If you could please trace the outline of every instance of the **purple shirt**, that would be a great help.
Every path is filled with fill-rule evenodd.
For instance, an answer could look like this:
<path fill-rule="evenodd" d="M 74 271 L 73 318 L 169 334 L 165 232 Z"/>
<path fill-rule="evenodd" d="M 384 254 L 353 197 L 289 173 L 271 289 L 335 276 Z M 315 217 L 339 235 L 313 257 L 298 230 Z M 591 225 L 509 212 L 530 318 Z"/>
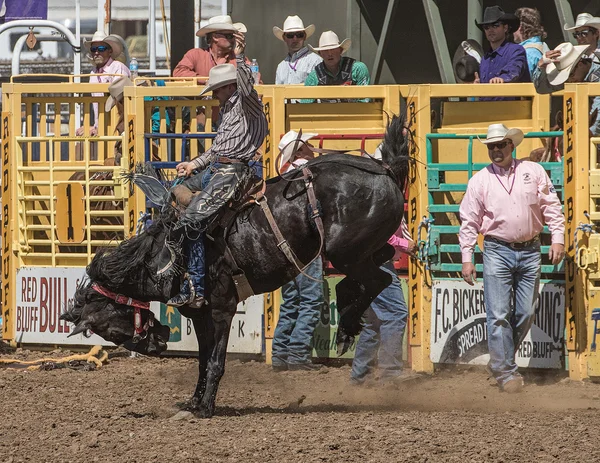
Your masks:
<path fill-rule="evenodd" d="M 526 52 L 522 45 L 506 41 L 495 50 L 488 51 L 484 56 L 480 64 L 480 83 L 488 83 L 493 77 L 501 77 L 505 83 L 531 82 L 530 74 L 529 72 Z"/>

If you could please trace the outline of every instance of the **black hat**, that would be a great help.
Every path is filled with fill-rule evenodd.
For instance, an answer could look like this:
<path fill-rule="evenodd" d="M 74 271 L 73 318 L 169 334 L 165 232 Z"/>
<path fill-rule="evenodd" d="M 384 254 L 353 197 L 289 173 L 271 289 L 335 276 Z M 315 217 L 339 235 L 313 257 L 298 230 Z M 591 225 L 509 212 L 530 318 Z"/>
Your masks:
<path fill-rule="evenodd" d="M 467 52 L 469 48 L 483 58 L 484 53 L 482 47 L 476 40 L 468 39 L 460 44 L 455 53 L 452 62 L 455 77 L 459 83 L 472 83 L 475 79 L 475 72 L 479 72 L 479 61 L 473 56 Z"/>
<path fill-rule="evenodd" d="M 520 20 L 513 14 L 509 13 L 505 13 L 499 6 L 494 6 L 485 8 L 484 14 L 483 21 L 479 23 L 475 20 L 477 27 L 481 30 L 483 30 L 483 25 L 493 24 L 497 22 L 503 22 L 509 26 L 509 32 L 513 32 L 517 30 L 520 24 Z"/>

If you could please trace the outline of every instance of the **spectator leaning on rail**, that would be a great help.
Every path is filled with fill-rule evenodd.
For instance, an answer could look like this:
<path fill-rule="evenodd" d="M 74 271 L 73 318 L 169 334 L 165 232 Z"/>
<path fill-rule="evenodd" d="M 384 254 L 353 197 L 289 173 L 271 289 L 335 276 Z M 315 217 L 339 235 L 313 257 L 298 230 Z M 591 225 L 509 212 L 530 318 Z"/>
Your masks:
<path fill-rule="evenodd" d="M 314 52 L 319 54 L 323 60 L 315 68 L 308 76 L 305 81 L 305 86 L 338 85 L 369 85 L 370 81 L 370 76 L 367 66 L 363 63 L 352 58 L 342 56 L 348 49 L 351 45 L 351 40 L 346 38 L 340 43 L 338 36 L 332 31 L 326 31 L 321 34 L 319 41 L 319 47 L 307 46 Z M 315 100 L 306 100 L 302 99 L 303 103 L 313 102 Z"/>
<path fill-rule="evenodd" d="M 474 247 L 479 233 L 484 235 L 483 264 L 483 279 L 487 324 L 488 347 L 490 356 L 489 366 L 500 388 L 508 393 L 521 392 L 524 380 L 518 373 L 515 361 L 515 353 L 532 325 L 535 314 L 535 303 L 538 297 L 541 271 L 540 236 L 545 223 L 549 227 L 552 237 L 549 257 L 553 265 L 559 264 L 564 255 L 564 220 L 560 202 L 550 179 L 542 166 L 534 162 L 513 159 L 512 153 L 525 137 L 520 129 L 508 129 L 502 124 L 493 124 L 488 127 L 487 138 L 481 142 L 487 145 L 491 164 L 475 174 L 468 182 L 467 189 L 460 206 L 461 224 L 459 238 L 462 255 L 462 277 L 471 286 L 476 279 L 475 267 L 472 261 Z"/>
<path fill-rule="evenodd" d="M 588 45 L 584 54 L 595 62 L 600 63 L 599 37 L 600 33 L 600 18 L 592 16 L 591 14 L 585 13 L 577 15 L 575 26 L 564 25 L 564 29 L 568 31 L 573 31 L 572 34 L 579 45 Z"/>
<path fill-rule="evenodd" d="M 565 82 L 571 83 L 580 82 L 600 82 L 600 64 L 593 61 L 586 53 L 587 45 L 579 45 L 573 46 L 570 42 L 559 44 L 554 50 L 549 50 L 539 62 L 537 68 L 534 72 L 534 84 L 537 92 L 543 94 L 563 90 Z M 600 136 L 600 97 L 593 97 L 590 113 L 590 136 Z"/>
<path fill-rule="evenodd" d="M 301 274 L 281 287 L 282 300 L 279 312 L 279 319 L 275 330 L 272 347 L 272 367 L 275 371 L 294 370 L 312 370 L 317 369 L 321 366 L 312 364 L 311 357 L 313 333 L 318 322 L 324 300 L 322 279 L 323 275 L 323 266 L 321 257 L 317 256 L 314 261 L 307 266 Z M 308 141 L 318 135 L 314 133 L 303 133 L 299 142 L 298 133 L 292 130 L 283 136 L 279 145 L 281 152 L 280 171 L 287 171 L 299 168 L 315 156 Z"/>
<path fill-rule="evenodd" d="M 500 83 L 531 82 L 527 64 L 527 55 L 523 47 L 508 40 L 511 34 L 519 28 L 519 20 L 515 15 L 506 13 L 498 6 L 493 6 L 485 9 L 482 23 L 476 21 L 476 25 L 484 32 L 492 48 L 484 56 L 480 64 L 480 71 L 474 83 Z"/>
<path fill-rule="evenodd" d="M 277 66 L 275 84 L 303 84 L 307 77 L 322 60 L 318 55 L 311 53 L 305 42 L 315 31 L 315 25 L 304 26 L 302 19 L 297 16 L 288 16 L 285 21 L 282 29 L 276 26 L 273 27 L 273 32 L 276 37 L 287 45 L 288 53 L 284 60 Z"/>
<path fill-rule="evenodd" d="M 520 24 L 517 30 L 515 30 L 513 35 L 515 41 L 525 48 L 530 76 L 533 80 L 533 73 L 537 66 L 539 60 L 548 49 L 547 45 L 543 41 L 547 35 L 541 23 L 541 17 L 540 13 L 537 9 L 524 7 L 516 10 L 514 15 L 519 19 Z"/>
<path fill-rule="evenodd" d="M 235 50 L 237 67 L 231 64 L 217 65 L 210 70 L 208 84 L 200 95 L 213 91 L 213 97 L 219 100 L 222 119 L 212 146 L 203 154 L 189 162 L 183 162 L 175 166 L 179 177 L 189 177 L 175 188 L 182 186 L 190 191 L 200 191 L 186 208 L 185 215 L 178 223 L 192 233 L 185 233 L 184 248 L 187 258 L 187 267 L 189 278 L 185 280 L 180 289 L 180 293 L 169 300 L 167 304 L 178 307 L 184 305 L 199 308 L 204 305 L 204 237 L 203 229 L 207 220 L 215 215 L 236 193 L 240 181 L 250 174 L 248 164 L 264 141 L 267 131 L 267 122 L 263 110 L 263 106 L 253 85 L 254 81 L 251 71 L 245 61 L 245 40 L 243 34 L 235 32 L 236 43 Z M 196 169 L 203 172 L 192 176 Z"/>
<path fill-rule="evenodd" d="M 120 40 L 116 36 L 107 35 L 101 31 L 96 31 L 90 41 L 84 41 L 84 47 L 88 52 L 88 57 L 94 64 L 89 81 L 91 83 L 110 83 L 120 75 L 130 77 L 130 72 L 126 65 L 114 59 L 123 53 L 123 47 Z M 94 104 L 95 123 L 91 131 L 90 135 L 97 135 L 98 119 L 98 105 Z M 83 130 L 80 128 L 78 135 L 83 135 Z M 101 96 L 104 94 L 92 94 L 95 96 Z"/>

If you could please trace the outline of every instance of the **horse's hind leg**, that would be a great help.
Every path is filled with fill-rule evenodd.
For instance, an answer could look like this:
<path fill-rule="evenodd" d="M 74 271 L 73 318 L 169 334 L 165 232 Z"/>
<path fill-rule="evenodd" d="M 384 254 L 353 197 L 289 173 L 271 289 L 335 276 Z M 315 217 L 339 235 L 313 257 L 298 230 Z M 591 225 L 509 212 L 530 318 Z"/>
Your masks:
<path fill-rule="evenodd" d="M 389 274 L 382 270 L 372 261 L 342 265 L 332 262 L 335 267 L 348 275 L 336 287 L 337 301 L 340 318 L 336 340 L 338 347 L 338 354 L 341 355 L 346 352 L 354 340 L 355 336 L 360 332 L 362 316 L 371 303 L 391 282 L 391 278 Z"/>

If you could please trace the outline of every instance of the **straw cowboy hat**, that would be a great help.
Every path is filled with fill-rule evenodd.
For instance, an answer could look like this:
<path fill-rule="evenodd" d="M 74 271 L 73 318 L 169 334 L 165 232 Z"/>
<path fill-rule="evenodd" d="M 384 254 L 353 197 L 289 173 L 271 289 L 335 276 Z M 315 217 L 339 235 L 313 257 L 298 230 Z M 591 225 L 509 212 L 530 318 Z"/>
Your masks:
<path fill-rule="evenodd" d="M 555 61 L 549 63 L 546 67 L 546 72 L 549 83 L 553 85 L 560 85 L 567 81 L 572 70 L 584 54 L 588 47 L 588 45 L 574 45 L 569 42 L 565 42 L 558 45 L 554 50 L 560 51 L 561 55 Z"/>
<path fill-rule="evenodd" d="M 475 19 L 476 26 L 481 30 L 483 30 L 483 26 L 486 25 L 493 24 L 497 22 L 503 22 L 509 26 L 509 31 L 513 32 L 517 30 L 520 24 L 520 20 L 513 14 L 509 13 L 505 13 L 499 6 L 494 6 L 490 7 L 487 7 L 484 12 L 483 21 L 478 23 Z"/>
<path fill-rule="evenodd" d="M 280 158 L 279 169 L 281 169 L 287 162 L 291 161 L 294 153 L 294 146 L 297 150 L 302 146 L 302 142 L 305 142 L 319 135 L 316 133 L 302 133 L 300 137 L 297 131 L 290 130 L 282 137 L 279 143 L 278 147 L 280 151 Z M 297 144 L 295 140 L 301 140 Z"/>
<path fill-rule="evenodd" d="M 472 83 L 475 79 L 475 73 L 479 71 L 479 65 L 484 54 L 482 46 L 477 41 L 472 39 L 469 39 L 462 42 L 457 49 L 454 55 L 452 64 L 455 76 L 459 83 Z"/>
<path fill-rule="evenodd" d="M 116 105 L 117 101 L 121 100 L 123 96 L 124 88 L 129 86 L 133 86 L 134 84 L 128 77 L 124 76 L 125 77 L 120 77 L 112 81 L 108 88 L 109 94 L 110 94 L 105 104 L 105 111 L 108 112 Z"/>
<path fill-rule="evenodd" d="M 313 34 L 315 30 L 315 26 L 312 24 L 305 27 L 302 20 L 299 16 L 295 15 L 293 16 L 288 16 L 284 22 L 282 30 L 276 26 L 273 27 L 273 33 L 278 39 L 283 41 L 283 34 L 290 32 L 297 32 L 304 31 L 306 35 L 306 38 L 308 38 Z"/>
<path fill-rule="evenodd" d="M 248 28 L 242 23 L 234 23 L 229 15 L 218 15 L 210 18 L 205 26 L 199 29 L 196 33 L 197 37 L 202 37 L 208 34 L 213 32 L 226 31 L 246 33 Z"/>
<path fill-rule="evenodd" d="M 114 59 L 120 55 L 123 51 L 123 46 L 120 40 L 116 37 L 111 35 L 107 35 L 101 31 L 96 31 L 92 37 L 92 39 L 88 41 L 84 41 L 84 47 L 89 53 L 92 44 L 97 43 L 104 43 L 110 46 L 112 51 L 111 56 Z"/>
<path fill-rule="evenodd" d="M 519 129 L 515 128 L 508 129 L 504 124 L 491 124 L 488 128 L 487 136 L 485 140 L 479 139 L 483 144 L 497 143 L 502 141 L 506 139 L 510 139 L 516 148 L 523 140 L 524 136 L 523 132 Z"/>
<path fill-rule="evenodd" d="M 202 95 L 229 84 L 237 82 L 237 72 L 236 67 L 232 64 L 220 64 L 210 69 L 206 88 L 199 94 Z"/>
<path fill-rule="evenodd" d="M 320 51 L 334 49 L 341 47 L 342 49 L 342 54 L 347 51 L 351 44 L 351 40 L 347 38 L 340 43 L 339 38 L 335 32 L 331 31 L 326 31 L 321 34 L 319 41 L 319 47 L 313 47 L 309 45 L 310 50 L 316 53 Z"/>
<path fill-rule="evenodd" d="M 600 18 L 595 17 L 588 13 L 582 13 L 577 16 L 576 21 L 574 26 L 568 26 L 568 24 L 565 24 L 564 27 L 565 30 L 570 31 L 580 27 L 588 26 L 600 30 Z"/>

